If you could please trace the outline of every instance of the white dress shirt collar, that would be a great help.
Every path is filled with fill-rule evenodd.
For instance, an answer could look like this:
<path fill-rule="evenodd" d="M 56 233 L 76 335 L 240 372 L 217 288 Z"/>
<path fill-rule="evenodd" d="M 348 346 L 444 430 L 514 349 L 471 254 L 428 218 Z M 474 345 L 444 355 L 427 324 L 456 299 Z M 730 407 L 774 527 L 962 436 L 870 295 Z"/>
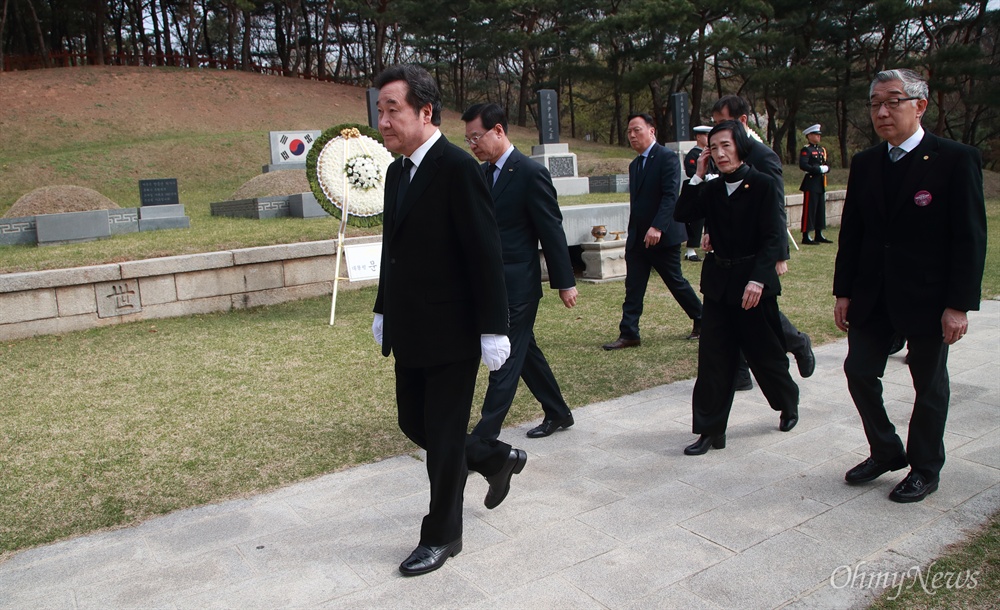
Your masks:
<path fill-rule="evenodd" d="M 503 167 L 515 148 L 512 143 L 505 152 L 500 157 L 495 164 L 498 170 L 502 170 Z"/>
<path fill-rule="evenodd" d="M 429 150 L 442 135 L 439 129 L 435 129 L 434 133 L 408 157 L 414 165 L 411 171 L 411 178 L 419 166 Z"/>
<path fill-rule="evenodd" d="M 917 147 L 924 137 L 924 131 L 921 125 L 918 124 L 918 130 L 898 146 L 907 154 Z M 894 148 L 892 144 L 887 142 L 888 149 L 890 150 Z"/>

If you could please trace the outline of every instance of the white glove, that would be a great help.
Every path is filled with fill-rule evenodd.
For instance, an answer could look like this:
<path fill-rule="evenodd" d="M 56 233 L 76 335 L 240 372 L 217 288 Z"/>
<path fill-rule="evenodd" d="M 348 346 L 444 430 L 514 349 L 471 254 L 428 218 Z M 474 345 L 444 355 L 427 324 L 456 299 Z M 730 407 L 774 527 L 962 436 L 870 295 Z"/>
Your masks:
<path fill-rule="evenodd" d="M 375 313 L 372 328 L 372 332 L 375 342 L 381 347 L 383 340 L 383 314 Z"/>
<path fill-rule="evenodd" d="M 481 343 L 482 361 L 491 372 L 495 371 L 500 369 L 510 355 L 511 348 L 509 339 L 506 335 L 486 334 L 481 335 Z"/>
<path fill-rule="evenodd" d="M 827 165 L 820 165 L 821 173 L 825 174 L 829 172 L 829 166 Z"/>

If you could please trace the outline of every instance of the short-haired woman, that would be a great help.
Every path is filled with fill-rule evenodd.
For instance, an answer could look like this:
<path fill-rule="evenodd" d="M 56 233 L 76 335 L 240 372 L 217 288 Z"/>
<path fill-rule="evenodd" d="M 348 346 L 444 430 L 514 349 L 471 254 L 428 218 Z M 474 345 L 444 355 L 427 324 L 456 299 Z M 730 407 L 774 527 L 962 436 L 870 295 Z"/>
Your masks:
<path fill-rule="evenodd" d="M 712 252 L 708 253 L 702 268 L 701 283 L 704 305 L 698 361 L 698 374 L 692 396 L 693 432 L 700 437 L 683 451 L 688 455 L 702 455 L 712 448 L 725 448 L 727 424 L 734 397 L 734 378 L 741 349 L 771 408 L 780 412 L 779 429 L 788 432 L 798 421 L 799 389 L 790 376 L 776 300 L 781 288 L 775 266 L 781 255 L 781 237 L 785 231 L 782 212 L 782 196 L 775 182 L 743 162 L 752 147 L 749 137 L 739 123 L 729 120 L 717 124 L 709 134 L 709 145 L 699 158 L 695 176 L 684 186 L 675 210 L 675 219 L 681 222 L 693 222 L 705 218 L 706 232 L 710 232 Z M 708 181 L 704 180 L 709 158 L 715 161 L 721 177 Z"/>

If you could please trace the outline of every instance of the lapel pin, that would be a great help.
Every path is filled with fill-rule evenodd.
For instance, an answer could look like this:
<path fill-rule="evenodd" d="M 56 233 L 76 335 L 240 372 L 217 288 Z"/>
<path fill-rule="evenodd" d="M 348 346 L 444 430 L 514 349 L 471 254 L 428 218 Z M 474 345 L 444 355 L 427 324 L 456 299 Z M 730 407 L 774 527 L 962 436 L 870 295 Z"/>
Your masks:
<path fill-rule="evenodd" d="M 747 183 L 746 182 L 743 186 L 744 189 L 749 188 L 750 185 Z"/>
<path fill-rule="evenodd" d="M 924 159 L 925 161 L 929 159 L 929 157 L 930 156 L 926 155 L 923 157 L 923 161 Z"/>

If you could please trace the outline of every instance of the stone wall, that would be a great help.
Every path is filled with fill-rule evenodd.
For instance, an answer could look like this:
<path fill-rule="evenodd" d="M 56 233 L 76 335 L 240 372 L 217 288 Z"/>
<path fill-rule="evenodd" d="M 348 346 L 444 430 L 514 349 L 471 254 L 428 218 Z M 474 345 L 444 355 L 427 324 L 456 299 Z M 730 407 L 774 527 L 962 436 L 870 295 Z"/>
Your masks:
<path fill-rule="evenodd" d="M 245 308 L 331 294 L 335 270 L 336 240 L 328 240 L 125 262 L 87 267 L 0 275 L 0 340 L 10 340 L 39 335 L 74 331 L 128 322 Z M 380 235 L 345 240 L 346 245 L 369 243 L 381 240 Z M 352 282 L 341 279 L 341 289 L 374 284 L 375 280 Z M 346 278 L 346 261 L 341 261 L 341 276 Z"/>

